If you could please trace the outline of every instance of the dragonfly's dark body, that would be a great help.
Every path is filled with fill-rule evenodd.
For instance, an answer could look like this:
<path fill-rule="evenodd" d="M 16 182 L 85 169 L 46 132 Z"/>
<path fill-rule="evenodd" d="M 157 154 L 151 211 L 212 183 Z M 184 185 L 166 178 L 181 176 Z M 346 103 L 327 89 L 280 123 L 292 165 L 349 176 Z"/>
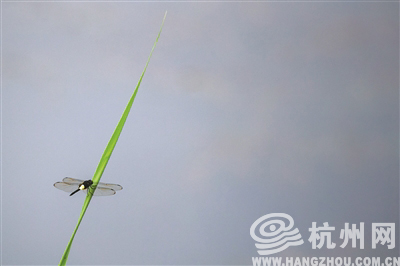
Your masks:
<path fill-rule="evenodd" d="M 57 182 L 53 185 L 59 189 L 71 193 L 70 196 L 71 196 L 80 191 L 80 190 L 85 193 L 90 193 L 95 196 L 108 196 L 116 194 L 116 191 L 122 190 L 122 186 L 115 184 L 104 183 L 100 182 L 94 188 L 92 180 L 88 180 L 84 181 L 84 180 L 66 177 L 61 182 Z"/>
<path fill-rule="evenodd" d="M 74 195 L 76 193 L 81 190 L 88 189 L 93 183 L 93 181 L 91 180 L 87 180 L 83 182 L 84 183 L 79 184 L 79 188 L 70 194 L 70 196 Z"/>

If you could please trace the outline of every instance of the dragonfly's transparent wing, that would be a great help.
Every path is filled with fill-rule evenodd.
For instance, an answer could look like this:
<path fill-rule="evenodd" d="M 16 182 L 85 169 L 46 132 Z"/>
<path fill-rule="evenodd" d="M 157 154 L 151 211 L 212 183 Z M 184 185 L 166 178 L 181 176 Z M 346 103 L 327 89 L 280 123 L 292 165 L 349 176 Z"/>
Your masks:
<path fill-rule="evenodd" d="M 85 181 L 84 180 L 67 177 L 65 177 L 62 182 L 58 182 L 54 184 L 55 187 L 61 190 L 68 192 L 72 192 L 79 188 L 79 185 L 83 183 Z M 122 190 L 122 186 L 121 186 L 117 184 L 112 184 L 99 182 L 97 188 L 94 193 L 94 196 L 107 196 L 116 194 L 116 191 L 121 190 Z M 87 190 L 83 190 L 83 192 L 87 193 L 88 188 Z M 90 191 L 92 191 L 92 188 L 89 188 Z"/>
<path fill-rule="evenodd" d="M 66 192 L 72 192 L 76 190 L 77 188 L 78 190 L 79 184 L 73 184 L 62 182 L 57 182 L 54 184 L 54 188 L 55 187 Z"/>
<path fill-rule="evenodd" d="M 101 188 L 99 187 L 111 189 L 115 191 L 117 191 L 122 190 L 122 186 L 121 186 L 117 184 L 112 184 L 99 182 L 97 188 Z"/>
<path fill-rule="evenodd" d="M 78 185 L 84 182 L 84 180 L 78 179 L 67 177 L 65 177 L 62 181 L 66 183 L 72 184 L 76 184 Z"/>
<path fill-rule="evenodd" d="M 108 196 L 116 194 L 116 192 L 112 189 L 111 188 L 97 187 L 94 193 L 94 196 Z M 88 189 L 90 194 L 93 191 L 92 188 L 90 188 L 82 191 L 85 193 L 87 193 Z"/>

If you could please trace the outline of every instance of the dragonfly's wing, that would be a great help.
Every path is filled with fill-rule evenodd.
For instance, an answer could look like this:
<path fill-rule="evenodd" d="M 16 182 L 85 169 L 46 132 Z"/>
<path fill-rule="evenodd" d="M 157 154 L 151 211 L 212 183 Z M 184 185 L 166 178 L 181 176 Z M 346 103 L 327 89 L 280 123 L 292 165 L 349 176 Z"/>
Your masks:
<path fill-rule="evenodd" d="M 112 188 L 97 187 L 94 193 L 94 196 L 108 196 L 116 194 L 115 190 L 111 189 Z M 89 189 L 89 194 L 92 190 L 92 188 L 90 188 L 82 191 L 86 194 Z"/>
<path fill-rule="evenodd" d="M 101 188 L 99 187 L 111 189 L 115 191 L 117 191 L 122 190 L 122 186 L 121 186 L 117 184 L 112 184 L 99 182 L 97 186 L 97 188 Z"/>
<path fill-rule="evenodd" d="M 55 187 L 61 190 L 68 192 L 72 192 L 79 188 L 79 185 L 83 183 L 85 181 L 84 180 L 67 177 L 65 177 L 62 182 L 58 182 L 54 184 Z M 116 191 L 121 190 L 122 190 L 122 186 L 115 184 L 111 184 L 99 182 L 97 188 L 94 193 L 94 196 L 107 196 L 116 194 Z M 87 189 L 82 191 L 86 193 L 87 193 Z M 90 191 L 92 191 L 92 188 L 89 188 Z"/>
<path fill-rule="evenodd" d="M 63 182 L 71 184 L 76 184 L 78 185 L 84 182 L 84 180 L 78 179 L 67 177 L 66 176 L 63 180 Z"/>
<path fill-rule="evenodd" d="M 54 184 L 54 188 L 55 187 L 66 192 L 72 192 L 76 190 L 77 188 L 78 190 L 79 184 L 73 184 L 62 182 L 57 182 Z"/>

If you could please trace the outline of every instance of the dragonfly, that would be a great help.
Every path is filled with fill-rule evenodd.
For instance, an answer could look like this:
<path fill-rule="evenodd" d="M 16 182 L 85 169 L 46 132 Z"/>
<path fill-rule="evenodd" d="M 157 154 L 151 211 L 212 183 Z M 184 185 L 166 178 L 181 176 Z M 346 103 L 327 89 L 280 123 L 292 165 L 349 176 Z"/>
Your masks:
<path fill-rule="evenodd" d="M 55 187 L 66 192 L 73 192 L 69 195 L 71 196 L 80 191 L 87 193 L 88 190 L 90 194 L 93 188 L 93 181 L 89 179 L 90 180 L 85 180 L 77 179 L 69 177 L 65 177 L 62 182 L 58 182 L 54 183 L 54 187 Z M 111 184 L 99 182 L 95 191 L 93 195 L 96 196 L 108 196 L 116 194 L 116 191 L 122 190 L 122 186 L 115 184 Z"/>

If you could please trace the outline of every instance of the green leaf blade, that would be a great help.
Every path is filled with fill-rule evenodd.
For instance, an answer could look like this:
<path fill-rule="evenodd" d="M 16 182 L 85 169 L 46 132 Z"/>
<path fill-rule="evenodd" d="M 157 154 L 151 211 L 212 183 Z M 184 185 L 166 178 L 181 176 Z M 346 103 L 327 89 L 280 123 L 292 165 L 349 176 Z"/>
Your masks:
<path fill-rule="evenodd" d="M 106 148 L 104 151 L 94 175 L 92 179 L 93 183 L 93 190 L 89 190 L 86 197 L 79 217 L 78 222 L 70 239 L 62 257 L 59 263 L 60 266 L 66 265 L 71 247 L 75 236 L 85 213 L 93 196 L 93 194 L 98 184 L 110 158 L 117 142 L 121 133 L 135 98 L 144 75 L 148 66 L 150 59 L 155 48 L 162 31 L 162 30 L 167 13 L 166 11 L 157 37 L 149 56 L 144 69 L 133 93 L 122 115 L 112 136 L 110 139 Z"/>

